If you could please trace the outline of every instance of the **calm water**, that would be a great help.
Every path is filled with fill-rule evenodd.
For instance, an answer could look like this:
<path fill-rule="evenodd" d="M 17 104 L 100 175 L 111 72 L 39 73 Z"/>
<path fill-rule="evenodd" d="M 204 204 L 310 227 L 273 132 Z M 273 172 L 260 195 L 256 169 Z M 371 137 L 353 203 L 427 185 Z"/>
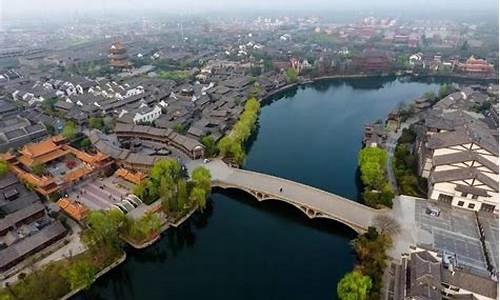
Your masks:
<path fill-rule="evenodd" d="M 287 204 L 274 201 L 259 203 L 243 192 L 218 190 L 213 193 L 206 213 L 196 215 L 179 229 L 166 232 L 160 242 L 143 251 L 129 251 L 127 262 L 97 281 L 86 295 L 78 295 L 75 299 L 255 299 L 335 299 L 337 281 L 355 265 L 355 257 L 348 243 L 356 236 L 351 230 L 341 224 L 326 220 L 310 220 L 297 210 Z M 430 90 L 436 91 L 440 85 L 435 83 L 405 82 L 392 79 L 368 79 L 352 81 L 326 81 L 287 91 L 274 97 L 262 110 L 258 131 L 252 139 L 245 168 L 280 176 L 315 186 L 352 199 L 358 199 L 359 189 L 356 177 L 356 156 L 359 149 L 364 123 L 382 118 L 401 102 L 413 99 Z"/>

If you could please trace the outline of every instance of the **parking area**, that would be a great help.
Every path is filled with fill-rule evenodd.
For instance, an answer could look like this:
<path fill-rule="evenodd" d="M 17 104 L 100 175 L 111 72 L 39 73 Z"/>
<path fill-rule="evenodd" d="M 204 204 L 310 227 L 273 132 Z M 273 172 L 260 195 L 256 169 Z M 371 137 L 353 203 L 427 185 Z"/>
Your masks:
<path fill-rule="evenodd" d="M 481 273 L 488 272 L 488 268 L 487 261 L 482 246 L 478 224 L 474 212 L 455 208 L 432 201 L 415 201 L 415 225 L 421 230 L 417 242 L 418 246 L 439 251 L 445 251 L 447 254 L 455 256 L 459 265 L 465 268 Z M 429 208 L 439 211 L 439 215 L 431 215 Z"/>
<path fill-rule="evenodd" d="M 457 234 L 452 234 L 448 231 L 443 231 L 435 227 L 434 232 L 434 248 L 446 251 L 452 254 L 456 254 L 458 264 L 463 264 L 479 270 L 486 270 L 488 268 L 480 240 L 471 238 Z"/>
<path fill-rule="evenodd" d="M 133 187 L 130 183 L 116 176 L 110 176 L 112 177 L 105 178 L 91 179 L 78 184 L 72 187 L 68 194 L 70 198 L 80 202 L 88 207 L 92 210 L 107 210 L 115 208 L 118 208 L 125 212 L 130 211 L 138 205 L 135 200 L 131 200 L 129 196 Z"/>
<path fill-rule="evenodd" d="M 472 238 L 479 239 L 480 237 L 474 213 L 471 211 L 460 209 L 452 209 L 450 206 L 442 205 L 438 202 L 422 201 L 415 201 L 415 218 L 417 223 L 422 229 L 430 231 L 434 229 L 439 229 L 446 232 L 450 232 Z M 439 210 L 439 216 L 433 216 L 428 213 L 428 208 L 435 208 Z"/>

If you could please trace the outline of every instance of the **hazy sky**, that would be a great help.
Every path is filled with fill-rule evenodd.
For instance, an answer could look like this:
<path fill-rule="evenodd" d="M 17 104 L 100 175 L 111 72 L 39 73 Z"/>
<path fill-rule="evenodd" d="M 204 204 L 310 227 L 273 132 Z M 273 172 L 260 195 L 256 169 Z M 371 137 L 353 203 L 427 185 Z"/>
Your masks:
<path fill-rule="evenodd" d="M 255 9 L 260 10 L 309 10 L 314 9 L 321 10 L 325 9 L 330 10 L 390 10 L 396 12 L 401 11 L 422 10 L 427 11 L 438 10 L 442 11 L 462 9 L 466 11 L 476 10 L 491 11 L 498 11 L 498 0 L 0 0 L 0 16 L 10 16 L 36 13 L 41 15 L 64 14 L 70 14 L 76 12 L 99 12 L 148 11 L 182 13 L 202 12 L 208 10 L 226 11 Z"/>

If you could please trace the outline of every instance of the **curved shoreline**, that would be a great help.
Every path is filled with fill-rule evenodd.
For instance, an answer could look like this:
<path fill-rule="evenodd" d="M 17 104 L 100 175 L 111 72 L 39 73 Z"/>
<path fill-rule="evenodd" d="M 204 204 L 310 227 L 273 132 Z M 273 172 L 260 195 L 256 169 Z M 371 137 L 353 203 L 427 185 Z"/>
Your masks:
<path fill-rule="evenodd" d="M 264 103 L 270 100 L 270 98 L 280 93 L 290 89 L 321 81 L 329 80 L 342 79 L 378 78 L 387 78 L 392 77 L 396 79 L 407 77 L 411 78 L 413 80 L 417 80 L 420 78 L 432 78 L 451 79 L 449 80 L 458 79 L 476 81 L 484 82 L 485 81 L 493 81 L 496 79 L 488 78 L 476 78 L 451 76 L 447 75 L 417 75 L 419 76 L 408 74 L 409 75 L 383 74 L 351 74 L 347 75 L 330 75 L 320 76 L 308 79 L 304 79 L 295 83 L 287 84 L 279 88 L 272 90 L 260 99 L 259 102 Z M 156 238 L 141 245 L 136 245 L 127 241 L 127 243 L 136 249 L 144 249 L 161 239 L 161 233 L 168 229 L 169 225 L 165 228 L 162 228 L 161 232 Z M 121 263 L 126 260 L 126 253 L 124 256 L 120 258 L 120 262 L 112 264 L 100 272 L 96 279 L 120 264 Z M 194 210 L 185 216 L 176 224 L 168 224 L 173 227 L 177 227 L 190 217 L 194 212 Z M 61 299 L 67 299 L 77 293 L 82 289 L 79 289 Z"/>
<path fill-rule="evenodd" d="M 259 102 L 264 102 L 268 101 L 271 97 L 279 93 L 295 87 L 298 87 L 317 82 L 326 80 L 345 79 L 374 78 L 383 78 L 394 77 L 395 79 L 409 77 L 414 80 L 423 79 L 430 79 L 434 78 L 444 80 L 457 80 L 472 81 L 484 83 L 493 83 L 498 81 L 500 79 L 498 77 L 494 78 L 481 78 L 461 75 L 459 74 L 452 75 L 432 74 L 387 74 L 345 74 L 329 75 L 319 76 L 288 84 L 281 87 L 277 89 L 271 91 L 261 98 Z"/>
<path fill-rule="evenodd" d="M 126 252 L 124 250 L 121 256 L 116 260 L 112 263 L 96 274 L 94 282 L 100 277 L 104 275 L 113 269 L 121 264 L 126 260 L 127 256 Z M 77 294 L 83 290 L 84 290 L 84 286 L 72 291 L 60 298 L 58 299 L 61 300 L 65 300 L 69 299 Z"/>

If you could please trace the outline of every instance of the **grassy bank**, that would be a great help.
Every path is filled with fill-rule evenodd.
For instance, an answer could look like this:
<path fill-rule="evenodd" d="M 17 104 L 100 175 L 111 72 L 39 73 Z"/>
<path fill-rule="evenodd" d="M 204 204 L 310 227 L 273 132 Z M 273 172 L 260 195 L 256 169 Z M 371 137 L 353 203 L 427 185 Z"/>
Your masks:
<path fill-rule="evenodd" d="M 260 104 L 256 98 L 250 98 L 246 100 L 244 112 L 241 115 L 239 120 L 233 127 L 230 133 L 221 139 L 218 144 L 219 153 L 227 160 L 229 160 L 235 164 L 240 165 L 244 162 L 245 154 L 244 145 L 256 127 L 256 124 L 260 110 Z"/>
<path fill-rule="evenodd" d="M 376 208 L 382 206 L 392 207 L 392 200 L 394 196 L 390 183 L 385 179 L 385 175 L 387 163 L 387 153 L 382 149 L 374 147 L 367 147 L 362 149 L 361 149 L 358 155 L 358 163 L 361 175 L 361 180 L 364 186 L 363 199 L 366 204 Z"/>

